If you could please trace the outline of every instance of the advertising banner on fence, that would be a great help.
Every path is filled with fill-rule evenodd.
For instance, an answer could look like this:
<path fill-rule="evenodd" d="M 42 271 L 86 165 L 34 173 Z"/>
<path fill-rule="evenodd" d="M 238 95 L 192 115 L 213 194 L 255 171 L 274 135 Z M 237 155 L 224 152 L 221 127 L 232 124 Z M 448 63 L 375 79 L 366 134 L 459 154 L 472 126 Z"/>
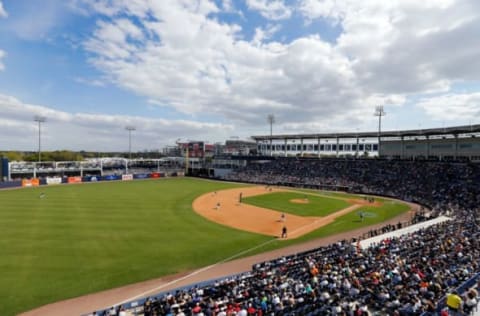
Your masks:
<path fill-rule="evenodd" d="M 103 179 L 104 180 L 121 180 L 121 176 L 117 175 L 106 175 L 108 176 L 104 176 Z"/>
<path fill-rule="evenodd" d="M 82 182 L 82 178 L 79 176 L 75 176 L 73 177 L 68 177 L 68 183 L 80 183 Z"/>
<path fill-rule="evenodd" d="M 0 189 L 8 188 L 21 187 L 22 185 L 22 181 L 10 181 L 8 182 L 0 182 Z"/>
<path fill-rule="evenodd" d="M 133 175 L 131 174 L 125 174 L 123 175 L 122 176 L 122 181 L 126 181 L 133 180 Z"/>
<path fill-rule="evenodd" d="M 144 179 L 149 178 L 149 174 L 134 174 L 134 178 L 137 179 Z"/>
<path fill-rule="evenodd" d="M 154 172 L 150 174 L 150 178 L 159 178 L 164 176 L 162 173 Z"/>
<path fill-rule="evenodd" d="M 99 176 L 87 176 L 82 178 L 82 182 L 96 182 L 101 180 L 101 177 Z"/>
<path fill-rule="evenodd" d="M 52 185 L 61 184 L 62 182 L 62 178 L 60 177 L 47 177 L 46 180 L 46 184 L 48 185 Z"/>
<path fill-rule="evenodd" d="M 40 183 L 39 179 L 35 178 L 31 179 L 23 179 L 22 182 L 22 186 L 25 187 L 39 186 Z"/>

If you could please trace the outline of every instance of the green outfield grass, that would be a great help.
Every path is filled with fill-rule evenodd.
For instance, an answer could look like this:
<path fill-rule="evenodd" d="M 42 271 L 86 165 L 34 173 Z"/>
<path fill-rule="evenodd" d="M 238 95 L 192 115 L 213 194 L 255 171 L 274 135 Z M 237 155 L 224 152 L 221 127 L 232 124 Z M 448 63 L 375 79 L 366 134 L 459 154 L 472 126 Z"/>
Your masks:
<path fill-rule="evenodd" d="M 325 216 L 345 208 L 349 206 L 350 204 L 344 200 L 331 198 L 323 196 L 293 192 L 273 192 L 273 193 L 254 196 L 243 199 L 243 202 L 249 204 L 270 209 L 301 216 Z M 294 199 L 302 200 L 308 197 L 308 204 L 305 204 L 290 202 Z"/>
<path fill-rule="evenodd" d="M 206 220 L 192 211 L 191 204 L 194 198 L 206 192 L 239 186 L 230 184 L 188 179 L 159 180 L 100 183 L 55 186 L 4 191 L 0 192 L 0 316 L 11 315 L 50 302 L 195 268 L 216 262 L 272 238 L 231 229 Z M 41 192 L 45 193 L 45 199 L 38 198 Z"/>
<path fill-rule="evenodd" d="M 242 185 L 185 178 L 101 183 L 53 186 L 15 190 L 0 191 L 0 315 L 12 315 L 52 302 L 161 276 L 194 269 L 217 262 L 272 239 L 273 238 L 232 229 L 209 221 L 193 212 L 191 208 L 192 201 L 203 193 L 241 186 Z M 341 217 L 342 223 L 309 234 L 297 240 L 280 242 L 275 241 L 255 253 L 346 230 L 386 219 L 401 209 L 388 209 L 374 218 L 366 218 L 364 223 L 355 223 L 355 217 Z M 39 198 L 42 191 L 46 197 Z"/>

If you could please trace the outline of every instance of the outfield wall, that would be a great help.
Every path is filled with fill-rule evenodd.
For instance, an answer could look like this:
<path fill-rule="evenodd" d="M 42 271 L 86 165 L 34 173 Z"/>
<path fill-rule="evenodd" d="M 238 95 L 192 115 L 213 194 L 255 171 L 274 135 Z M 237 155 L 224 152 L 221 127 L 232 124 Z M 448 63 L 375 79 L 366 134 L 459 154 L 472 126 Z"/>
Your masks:
<path fill-rule="evenodd" d="M 167 174 L 168 173 L 151 172 L 153 173 L 130 174 L 98 176 L 88 176 L 82 177 L 78 176 L 62 177 L 55 177 L 36 178 L 24 179 L 17 181 L 0 182 L 0 189 L 4 189 L 24 187 L 36 187 L 48 185 L 49 186 L 53 185 L 68 184 L 83 183 L 105 181 L 129 181 L 141 179 L 156 179 L 168 177 L 175 177 L 184 176 L 184 172 L 174 172 Z"/>
<path fill-rule="evenodd" d="M 7 182 L 0 182 L 0 189 L 5 189 L 21 187 L 22 186 L 22 182 L 20 181 L 11 181 Z"/>

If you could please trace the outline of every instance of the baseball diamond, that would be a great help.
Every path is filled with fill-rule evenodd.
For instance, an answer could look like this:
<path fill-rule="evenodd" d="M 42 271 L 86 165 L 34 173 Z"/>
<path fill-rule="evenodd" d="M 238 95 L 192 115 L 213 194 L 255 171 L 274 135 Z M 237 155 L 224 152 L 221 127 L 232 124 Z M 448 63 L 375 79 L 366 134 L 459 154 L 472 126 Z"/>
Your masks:
<path fill-rule="evenodd" d="M 480 0 L 373 1 L 335 0 L 65 0 L 28 1 L 0 0 L 0 316 L 480 316 L 480 13 Z"/>
<path fill-rule="evenodd" d="M 50 302 L 22 315 L 62 315 L 66 309 L 75 314 L 87 314 L 95 310 L 101 311 L 110 306 L 130 308 L 132 303 L 139 304 L 146 314 L 150 308 L 165 308 L 163 299 L 157 293 L 215 278 L 243 272 L 252 273 L 251 267 L 264 261 L 299 253 L 315 251 L 335 251 L 332 245 L 345 245 L 348 240 L 378 237 L 414 223 L 421 223 L 437 216 L 457 214 L 457 220 L 435 224 L 423 236 L 411 231 L 404 238 L 422 239 L 423 243 L 437 243 L 445 239 L 423 239 L 433 234 L 449 235 L 450 227 L 474 228 L 475 220 L 463 225 L 462 219 L 472 218 L 462 209 L 472 207 L 473 200 L 460 199 L 467 193 L 453 194 L 439 188 L 449 188 L 453 181 L 458 184 L 452 188 L 474 192 L 469 179 L 441 178 L 442 174 L 461 174 L 478 175 L 477 165 L 365 160 L 295 160 L 283 159 L 260 165 L 252 163 L 228 177 L 245 182 L 261 179 L 268 186 L 185 178 L 111 182 L 26 188 L 0 192 L 2 236 L 5 263 L 17 260 L 23 264 L 12 264 L 2 272 L 2 296 L 10 297 L 2 307 L 2 314 L 9 315 Z M 350 186 L 351 192 L 345 193 L 276 186 L 277 181 L 286 177 L 300 183 L 308 179 L 309 186 L 313 185 L 312 178 L 304 178 L 302 166 L 318 170 L 329 170 L 328 180 L 335 173 L 341 187 Z M 475 243 L 459 241 L 472 255 L 461 261 L 468 265 L 479 254 Z M 373 193 L 420 201 L 422 206 L 379 196 Z M 427 189 L 426 182 L 433 173 L 438 176 L 433 189 Z M 358 248 L 354 253 L 382 258 L 366 249 Z M 390 181 L 379 181 L 388 170 L 397 176 Z M 303 305 L 294 307 L 319 312 L 319 305 Z M 460 280 L 473 280 L 475 269 L 455 282 L 460 287 Z M 365 307 L 374 310 L 383 307 L 365 302 Z M 62 301 L 58 300 L 93 292 L 98 293 Z M 284 226 L 288 228 L 287 238 L 279 238 Z M 395 247 L 411 247 L 411 243 L 403 241 Z M 355 174 L 361 167 L 369 177 Z M 193 310 L 193 306 L 183 305 L 182 310 Z M 309 172 L 320 184 L 321 178 Z M 416 187 L 409 181 L 417 178 Z M 422 247 L 421 254 L 430 248 Z M 30 259 L 25 258 L 25 253 L 30 253 Z M 476 237 L 477 231 L 468 233 Z M 294 162 L 296 169 L 289 167 Z"/>

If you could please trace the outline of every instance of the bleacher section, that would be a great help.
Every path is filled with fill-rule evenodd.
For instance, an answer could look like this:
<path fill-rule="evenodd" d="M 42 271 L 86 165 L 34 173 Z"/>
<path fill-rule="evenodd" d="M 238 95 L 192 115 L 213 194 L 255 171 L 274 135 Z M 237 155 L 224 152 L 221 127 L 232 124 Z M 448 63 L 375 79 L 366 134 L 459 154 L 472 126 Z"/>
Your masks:
<path fill-rule="evenodd" d="M 475 225 L 471 225 L 455 240 L 438 238 L 458 228 L 447 224 L 448 218 L 420 223 L 408 228 L 408 232 L 394 236 L 390 233 L 364 240 L 369 249 L 359 250 L 356 245 L 343 241 L 328 246 L 257 264 L 246 273 L 175 290 L 113 308 L 129 308 L 138 315 L 199 315 L 200 310 L 206 315 L 238 315 L 243 309 L 250 315 L 352 315 L 373 315 L 395 315 L 396 310 L 401 315 L 430 315 L 436 312 L 435 299 L 442 300 L 446 290 L 455 288 L 462 293 L 476 283 L 480 274 L 475 274 L 472 265 L 478 258 L 460 256 L 455 262 L 451 259 L 459 257 L 458 247 L 466 254 L 478 249 L 480 233 Z M 97 315 L 108 315 L 111 309 L 99 311 Z"/>

